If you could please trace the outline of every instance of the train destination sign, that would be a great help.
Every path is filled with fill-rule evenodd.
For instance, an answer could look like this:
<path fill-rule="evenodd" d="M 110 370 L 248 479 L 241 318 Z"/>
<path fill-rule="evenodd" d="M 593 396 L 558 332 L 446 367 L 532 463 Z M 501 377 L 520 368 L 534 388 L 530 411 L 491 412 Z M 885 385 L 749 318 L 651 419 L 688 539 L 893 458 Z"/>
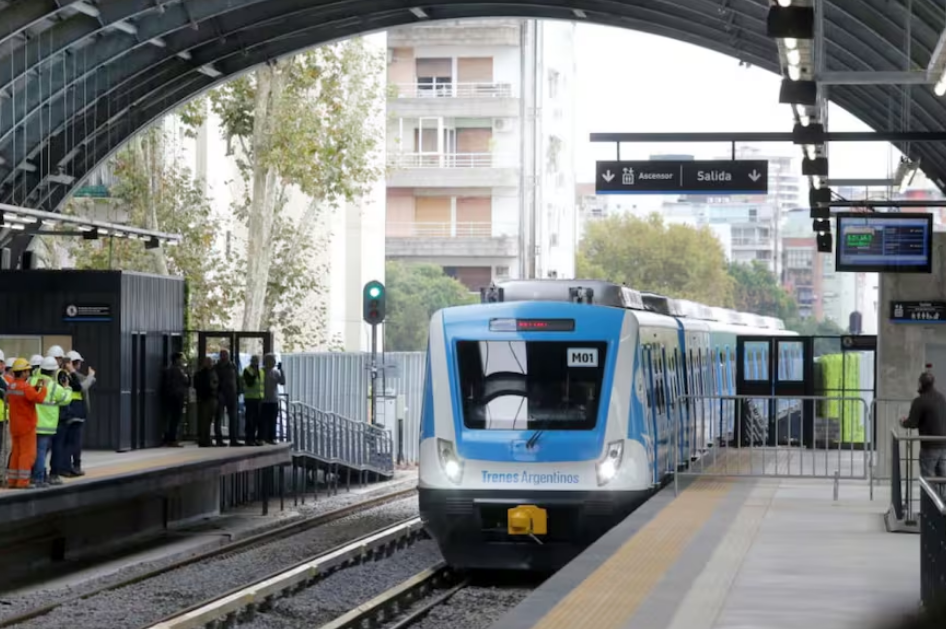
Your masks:
<path fill-rule="evenodd" d="M 890 320 L 895 323 L 918 323 L 931 324 L 946 323 L 946 302 L 938 301 L 921 302 L 917 301 L 890 301 Z"/>
<path fill-rule="evenodd" d="M 596 165 L 596 194 L 747 194 L 758 195 L 768 193 L 768 162 L 764 160 L 715 160 L 709 161 L 654 160 L 650 161 L 599 161 Z"/>

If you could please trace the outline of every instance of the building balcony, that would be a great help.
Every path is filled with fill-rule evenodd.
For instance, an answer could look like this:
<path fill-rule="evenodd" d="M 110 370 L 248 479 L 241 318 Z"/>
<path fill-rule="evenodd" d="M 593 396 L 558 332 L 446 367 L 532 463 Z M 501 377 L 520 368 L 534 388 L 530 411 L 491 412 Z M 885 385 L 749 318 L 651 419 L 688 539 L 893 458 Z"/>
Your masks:
<path fill-rule="evenodd" d="M 395 153 L 388 156 L 388 164 L 387 186 L 395 187 L 517 187 L 519 183 L 518 164 L 515 156 L 492 153 Z"/>
<path fill-rule="evenodd" d="M 424 24 L 393 28 L 387 32 L 387 44 L 389 48 L 427 46 L 505 46 L 516 47 L 520 45 L 523 20 L 513 19 L 478 19 L 476 20 L 445 20 Z"/>
<path fill-rule="evenodd" d="M 443 117 L 511 118 L 520 116 L 518 96 L 511 83 L 414 83 L 412 84 L 395 84 L 390 87 L 390 97 L 388 101 L 388 111 L 391 115 L 402 118 Z"/>
<path fill-rule="evenodd" d="M 444 222 L 387 222 L 386 227 L 386 256 L 394 258 L 422 258 L 426 259 L 459 258 L 512 258 L 518 256 L 518 223 L 507 223 L 448 221 Z"/>

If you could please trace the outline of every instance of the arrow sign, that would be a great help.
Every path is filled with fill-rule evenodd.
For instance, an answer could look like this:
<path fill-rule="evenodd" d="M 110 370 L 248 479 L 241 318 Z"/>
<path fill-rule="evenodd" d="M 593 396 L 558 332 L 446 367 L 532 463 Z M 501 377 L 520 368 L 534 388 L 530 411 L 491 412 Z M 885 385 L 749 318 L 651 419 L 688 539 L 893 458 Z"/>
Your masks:
<path fill-rule="evenodd" d="M 715 160 L 710 161 L 654 160 L 650 161 L 597 161 L 596 194 L 730 194 L 765 195 L 768 191 L 768 162 L 763 160 Z"/>

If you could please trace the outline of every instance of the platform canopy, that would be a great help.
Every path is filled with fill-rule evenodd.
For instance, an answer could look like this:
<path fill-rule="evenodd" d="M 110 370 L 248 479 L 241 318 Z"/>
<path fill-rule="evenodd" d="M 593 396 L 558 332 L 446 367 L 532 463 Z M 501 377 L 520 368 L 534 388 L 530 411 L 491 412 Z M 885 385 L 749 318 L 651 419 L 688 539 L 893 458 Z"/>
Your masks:
<path fill-rule="evenodd" d="M 786 76 L 784 44 L 766 32 L 769 9 L 778 5 L 812 6 L 812 0 L 448 0 L 416 6 L 401 0 L 0 0 L 0 202 L 55 212 L 91 171 L 138 131 L 172 109 L 204 91 L 266 61 L 341 38 L 406 25 L 462 18 L 513 17 L 555 18 L 625 27 L 694 44 Z M 926 69 L 940 52 L 938 45 L 946 20 L 942 0 L 834 0 L 819 7 L 818 67 L 827 73 L 874 73 L 857 76 L 836 75 L 828 97 L 875 129 L 939 130 L 946 125 L 946 104 L 924 80 L 911 80 L 911 87 L 878 84 L 907 69 Z M 910 153 L 942 189 L 946 180 L 946 145 L 927 143 L 910 146 Z M 682 93 L 686 95 L 685 77 L 673 76 Z"/>

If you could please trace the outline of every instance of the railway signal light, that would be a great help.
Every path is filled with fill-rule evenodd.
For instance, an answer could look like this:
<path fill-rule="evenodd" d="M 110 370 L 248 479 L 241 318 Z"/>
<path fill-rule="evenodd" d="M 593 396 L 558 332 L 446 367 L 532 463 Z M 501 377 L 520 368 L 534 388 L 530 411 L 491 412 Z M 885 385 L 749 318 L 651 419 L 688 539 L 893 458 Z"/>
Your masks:
<path fill-rule="evenodd" d="M 377 325 L 382 323 L 385 319 L 386 307 L 386 293 L 384 285 L 380 282 L 376 281 L 370 281 L 364 286 L 363 293 L 363 318 L 365 322 L 371 325 Z"/>

